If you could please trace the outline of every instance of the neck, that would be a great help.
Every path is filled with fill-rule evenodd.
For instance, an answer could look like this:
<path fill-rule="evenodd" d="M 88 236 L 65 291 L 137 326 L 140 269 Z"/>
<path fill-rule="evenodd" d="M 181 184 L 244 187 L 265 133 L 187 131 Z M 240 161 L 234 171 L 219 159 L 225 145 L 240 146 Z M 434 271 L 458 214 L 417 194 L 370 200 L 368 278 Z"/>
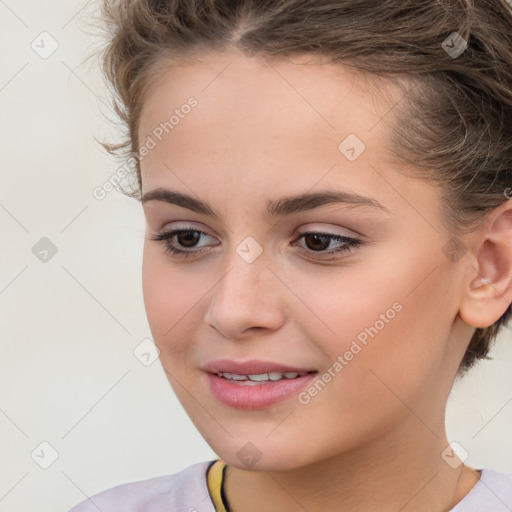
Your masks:
<path fill-rule="evenodd" d="M 373 440 L 358 448 L 299 468 L 285 471 L 247 471 L 229 466 L 226 470 L 224 489 L 232 512 L 255 512 L 263 509 L 290 512 L 317 510 L 337 512 L 343 511 L 418 512 L 449 511 L 469 492 L 478 481 L 479 473 L 461 464 L 454 469 L 440 456 L 448 444 L 444 429 L 444 421 L 440 423 L 439 433 L 426 427 L 417 417 L 410 415 L 407 422 L 399 429 Z M 455 454 L 449 460 L 459 460 Z"/>

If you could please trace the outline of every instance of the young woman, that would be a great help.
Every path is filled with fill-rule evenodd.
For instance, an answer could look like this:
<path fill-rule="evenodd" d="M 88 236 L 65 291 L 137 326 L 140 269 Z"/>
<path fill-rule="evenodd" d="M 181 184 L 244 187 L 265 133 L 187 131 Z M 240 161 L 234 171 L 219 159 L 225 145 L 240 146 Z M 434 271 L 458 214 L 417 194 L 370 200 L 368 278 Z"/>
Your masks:
<path fill-rule="evenodd" d="M 136 181 L 129 194 L 140 200 L 147 223 L 143 260 L 143 291 L 147 315 L 163 369 L 186 412 L 219 458 L 195 464 L 177 473 L 109 488 L 77 505 L 71 512 L 147 511 L 250 512 L 262 511 L 501 512 L 512 511 L 512 476 L 491 469 L 468 467 L 445 436 L 445 407 L 454 379 L 486 356 L 495 337 L 509 317 L 512 292 L 512 11 L 506 0 L 445 0 L 416 2 L 400 0 L 106 0 L 103 10 L 110 35 L 102 66 L 115 91 L 117 109 L 127 129 L 127 140 L 104 146 L 131 163 Z"/>

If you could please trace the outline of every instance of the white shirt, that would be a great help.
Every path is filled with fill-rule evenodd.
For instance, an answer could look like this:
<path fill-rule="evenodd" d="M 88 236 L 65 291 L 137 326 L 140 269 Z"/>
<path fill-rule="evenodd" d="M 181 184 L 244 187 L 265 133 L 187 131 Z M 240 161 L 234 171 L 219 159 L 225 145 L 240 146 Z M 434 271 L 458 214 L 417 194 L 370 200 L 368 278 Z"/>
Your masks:
<path fill-rule="evenodd" d="M 215 508 L 210 496 L 207 485 L 206 474 L 207 469 L 213 460 L 193 464 L 174 474 L 159 476 L 144 480 L 125 483 L 100 492 L 86 499 L 67 512 L 137 512 L 215 512 Z M 512 512 L 512 475 L 483 468 L 481 474 L 481 478 L 469 493 L 453 508 L 448 512 Z"/>

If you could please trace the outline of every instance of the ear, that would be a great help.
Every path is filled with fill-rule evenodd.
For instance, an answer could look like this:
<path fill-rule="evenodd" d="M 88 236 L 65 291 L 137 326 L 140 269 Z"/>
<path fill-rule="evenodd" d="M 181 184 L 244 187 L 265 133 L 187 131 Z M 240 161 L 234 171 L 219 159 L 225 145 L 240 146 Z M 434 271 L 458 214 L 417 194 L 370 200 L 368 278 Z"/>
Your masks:
<path fill-rule="evenodd" d="M 471 262 L 465 282 L 467 286 L 459 310 L 459 315 L 464 322 L 472 327 L 483 328 L 490 326 L 502 316 L 512 301 L 512 198 L 496 208 L 491 212 L 482 226 L 480 226 L 472 239 L 474 243 L 472 250 L 474 257 L 466 260 Z"/>

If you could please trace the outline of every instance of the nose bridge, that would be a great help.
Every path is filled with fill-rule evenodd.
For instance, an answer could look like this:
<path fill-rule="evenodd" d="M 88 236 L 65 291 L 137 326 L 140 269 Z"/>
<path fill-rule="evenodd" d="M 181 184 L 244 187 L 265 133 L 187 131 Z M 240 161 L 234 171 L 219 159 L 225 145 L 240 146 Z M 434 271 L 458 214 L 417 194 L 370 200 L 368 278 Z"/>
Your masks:
<path fill-rule="evenodd" d="M 225 263 L 224 274 L 212 291 L 210 306 L 206 315 L 206 321 L 227 336 L 232 337 L 251 327 L 263 327 L 275 329 L 282 320 L 281 300 L 277 300 L 279 282 L 267 266 L 270 263 L 260 244 L 250 236 L 235 246 Z"/>
<path fill-rule="evenodd" d="M 263 252 L 263 248 L 253 237 L 248 237 L 234 247 L 230 256 L 226 262 L 226 274 L 219 284 L 218 293 L 227 294 L 230 298 L 250 302 L 254 298 L 258 300 L 255 296 L 258 292 L 262 292 L 268 279 L 272 274 L 267 267 L 269 262 L 265 252 Z"/>

